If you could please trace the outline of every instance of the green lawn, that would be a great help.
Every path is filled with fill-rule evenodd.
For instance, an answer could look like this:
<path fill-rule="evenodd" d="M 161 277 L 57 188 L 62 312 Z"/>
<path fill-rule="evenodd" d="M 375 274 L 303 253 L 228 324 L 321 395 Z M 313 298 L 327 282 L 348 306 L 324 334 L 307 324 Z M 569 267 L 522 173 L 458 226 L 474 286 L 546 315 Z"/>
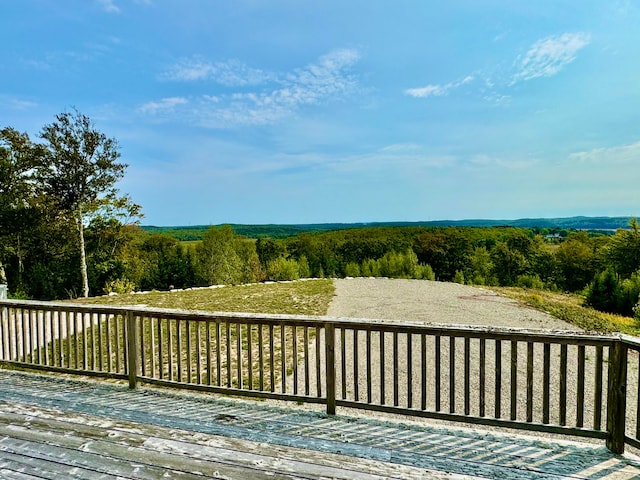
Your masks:
<path fill-rule="evenodd" d="M 584 298 L 579 295 L 554 292 L 546 290 L 538 290 L 513 287 L 491 287 L 496 291 L 504 295 L 517 300 L 539 310 L 546 312 L 562 320 L 588 331 L 594 331 L 603 333 L 618 332 L 640 336 L 640 325 L 634 318 L 600 312 L 591 308 L 582 306 Z"/>
<path fill-rule="evenodd" d="M 326 315 L 330 302 L 334 295 L 334 286 L 332 280 L 320 279 L 304 281 L 230 286 L 169 292 L 154 291 L 146 294 L 132 294 L 96 297 L 74 300 L 74 303 L 104 304 L 111 305 L 145 305 L 151 307 L 214 311 L 264 313 L 277 313 L 307 315 Z"/>

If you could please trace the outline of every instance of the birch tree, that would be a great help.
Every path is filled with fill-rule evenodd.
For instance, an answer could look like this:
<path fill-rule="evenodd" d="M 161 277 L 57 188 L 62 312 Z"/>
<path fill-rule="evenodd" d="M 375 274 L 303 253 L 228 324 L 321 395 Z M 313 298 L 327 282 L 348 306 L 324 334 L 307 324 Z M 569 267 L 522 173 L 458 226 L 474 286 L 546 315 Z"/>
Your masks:
<path fill-rule="evenodd" d="M 123 176 L 127 165 L 118 161 L 120 154 L 117 141 L 96 129 L 90 118 L 75 110 L 71 113 L 58 114 L 54 122 L 43 127 L 40 137 L 45 141 L 45 161 L 39 170 L 39 177 L 47 193 L 55 199 L 61 212 L 70 215 L 75 221 L 79 241 L 80 267 L 82 282 L 82 296 L 89 297 L 89 287 L 84 233 L 85 225 L 96 211 L 103 206 L 114 203 L 117 199 L 118 191 L 115 185 Z"/>

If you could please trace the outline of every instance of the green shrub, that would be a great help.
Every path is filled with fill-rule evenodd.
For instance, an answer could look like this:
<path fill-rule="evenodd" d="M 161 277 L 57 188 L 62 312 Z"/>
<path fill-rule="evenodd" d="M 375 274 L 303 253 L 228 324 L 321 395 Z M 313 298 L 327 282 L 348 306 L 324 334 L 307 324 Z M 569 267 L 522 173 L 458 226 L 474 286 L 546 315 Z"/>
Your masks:
<path fill-rule="evenodd" d="M 464 285 L 465 284 L 465 280 L 463 272 L 461 270 L 457 270 L 453 278 L 453 282 L 456 283 Z"/>
<path fill-rule="evenodd" d="M 540 290 L 545 288 L 544 282 L 536 275 L 521 275 L 517 277 L 516 286 L 521 287 Z"/>
<path fill-rule="evenodd" d="M 586 305 L 603 312 L 616 313 L 619 311 L 622 300 L 622 292 L 620 284 L 615 273 L 610 269 L 596 275 L 594 279 L 588 288 L 585 300 Z"/>
<path fill-rule="evenodd" d="M 280 257 L 269 262 L 267 268 L 267 279 L 274 281 L 285 281 L 296 280 L 300 278 L 299 265 L 297 261 L 292 259 L 285 259 L 284 257 Z"/>
<path fill-rule="evenodd" d="M 434 281 L 436 278 L 434 272 L 432 268 L 429 264 L 420 264 L 417 268 L 417 274 L 416 278 L 421 279 Z"/>
<path fill-rule="evenodd" d="M 106 283 L 104 289 L 104 293 L 108 294 L 112 293 L 119 294 L 127 294 L 131 293 L 135 291 L 135 284 L 129 280 L 125 278 L 119 278 Z"/>
<path fill-rule="evenodd" d="M 359 277 L 360 275 L 360 267 L 357 263 L 353 262 L 349 262 L 345 267 L 345 275 L 348 277 Z"/>

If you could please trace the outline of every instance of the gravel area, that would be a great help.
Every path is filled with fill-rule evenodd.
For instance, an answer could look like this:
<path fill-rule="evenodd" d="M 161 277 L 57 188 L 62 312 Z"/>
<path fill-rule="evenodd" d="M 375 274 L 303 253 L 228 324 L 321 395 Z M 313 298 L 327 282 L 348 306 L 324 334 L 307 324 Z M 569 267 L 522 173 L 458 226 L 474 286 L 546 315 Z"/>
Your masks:
<path fill-rule="evenodd" d="M 450 283 L 416 280 L 370 278 L 334 279 L 336 292 L 328 312 L 328 316 L 424 323 L 472 325 L 581 332 L 577 327 L 486 289 Z M 346 330 L 345 340 L 346 369 L 337 368 L 337 398 L 366 400 L 368 388 L 372 390 L 372 403 L 419 407 L 421 403 L 421 342 L 417 335 L 410 342 L 403 333 L 398 336 L 397 363 L 394 367 L 393 335 L 385 334 L 385 347 L 381 349 L 379 334 L 372 334 L 370 370 L 374 373 L 369 381 L 363 373 L 367 368 L 365 332 L 361 331 L 355 339 L 352 330 Z M 517 343 L 517 395 L 515 400 L 511 398 L 512 342 L 502 342 L 500 355 L 502 367 L 500 400 L 496 402 L 496 344 L 492 341 L 486 341 L 485 411 L 487 416 L 494 417 L 497 403 L 501 405 L 499 418 L 527 421 L 527 343 Z M 465 412 L 465 342 L 459 338 L 452 347 L 448 336 L 441 337 L 440 374 L 435 369 L 435 339 L 428 336 L 426 341 L 427 381 L 426 409 L 434 411 L 438 410 L 435 397 L 436 383 L 440 384 L 440 411 L 461 413 Z M 599 415 L 594 411 L 596 348 L 587 346 L 584 376 L 584 411 L 581 415 L 578 408 L 579 386 L 577 377 L 579 352 L 577 346 L 569 346 L 567 350 L 566 413 L 567 425 L 579 425 L 582 416 L 585 427 L 593 428 L 599 421 L 602 429 L 606 420 L 606 409 Z M 561 352 L 558 344 L 550 348 L 550 423 L 560 424 L 561 377 Z M 480 345 L 476 339 L 469 344 L 470 363 L 469 378 L 469 415 L 480 415 Z M 540 424 L 543 419 L 543 344 L 534 344 L 533 405 L 533 421 Z M 637 360 L 631 359 L 629 371 L 631 383 L 638 381 Z M 341 337 L 336 337 L 336 359 L 341 366 Z M 375 413 L 350 410 L 348 415 L 369 416 Z M 607 373 L 606 350 L 603 377 L 605 398 Z M 450 369 L 453 364 L 454 392 L 450 392 Z M 394 388 L 393 369 L 397 368 L 399 381 Z M 630 405 L 629 418 L 635 418 L 635 405 Z M 358 346 L 356 361 L 353 346 L 356 342 Z M 451 351 L 456 356 L 451 363 Z M 410 388 L 406 379 L 412 378 Z"/>
<path fill-rule="evenodd" d="M 452 283 L 418 280 L 371 278 L 334 279 L 336 293 L 328 311 L 328 316 L 409 321 L 435 323 L 505 327 L 535 328 L 578 331 L 578 328 L 540 311 L 521 305 L 516 301 L 497 294 L 491 290 Z"/>

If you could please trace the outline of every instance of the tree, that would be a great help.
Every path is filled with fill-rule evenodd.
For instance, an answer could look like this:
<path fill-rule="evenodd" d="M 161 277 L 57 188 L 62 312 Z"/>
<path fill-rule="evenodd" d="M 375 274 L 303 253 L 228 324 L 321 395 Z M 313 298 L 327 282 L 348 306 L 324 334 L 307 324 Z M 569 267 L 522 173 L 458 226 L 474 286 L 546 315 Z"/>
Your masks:
<path fill-rule="evenodd" d="M 196 266 L 198 274 L 202 281 L 208 285 L 225 284 L 235 284 L 240 283 L 242 268 L 242 261 L 236 250 L 237 238 L 232 227 L 228 225 L 224 225 L 220 227 L 210 227 L 207 231 L 202 241 L 196 248 Z"/>
<path fill-rule="evenodd" d="M 14 282 L 13 290 L 22 289 L 23 285 L 22 275 L 24 271 L 24 263 L 27 256 L 25 245 L 32 236 L 33 230 L 36 226 L 39 213 L 37 198 L 38 194 L 33 177 L 33 171 L 40 162 L 41 150 L 32 142 L 27 134 L 8 127 L 0 130 L 0 269 L 4 270 L 4 264 L 15 262 L 16 268 L 9 270 L 8 277 Z"/>
<path fill-rule="evenodd" d="M 636 271 L 640 268 L 640 227 L 636 218 L 632 218 L 629 224 L 629 230 L 618 230 L 615 235 L 611 238 L 606 255 L 607 259 L 614 268 L 617 274 L 624 278 L 628 278 Z"/>
<path fill-rule="evenodd" d="M 120 156 L 117 141 L 96 129 L 90 118 L 75 110 L 73 113 L 64 113 L 57 115 L 54 122 L 44 126 L 40 136 L 45 142 L 45 163 L 39 167 L 38 175 L 47 193 L 54 198 L 60 210 L 72 217 L 76 224 L 78 233 L 80 260 L 80 270 L 82 281 L 82 296 L 89 297 L 89 286 L 84 235 L 85 224 L 99 208 L 116 202 L 118 191 L 115 186 L 116 182 L 124 176 L 127 164 L 117 162 Z"/>

